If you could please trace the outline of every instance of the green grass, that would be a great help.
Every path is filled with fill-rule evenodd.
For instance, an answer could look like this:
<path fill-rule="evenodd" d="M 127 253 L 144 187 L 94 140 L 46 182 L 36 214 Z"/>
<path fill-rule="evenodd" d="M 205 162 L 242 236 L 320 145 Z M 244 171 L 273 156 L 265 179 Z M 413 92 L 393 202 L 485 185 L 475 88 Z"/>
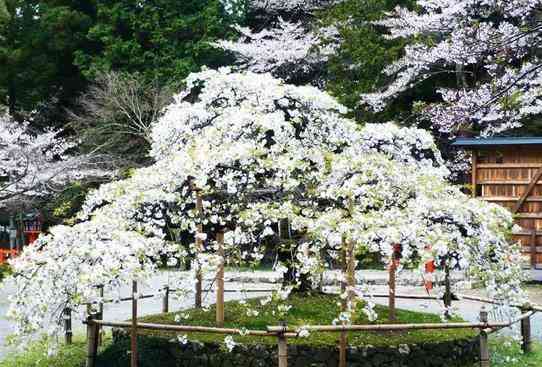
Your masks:
<path fill-rule="evenodd" d="M 438 342 L 475 337 L 475 332 L 467 329 L 457 329 L 455 330 L 439 330 L 392 332 L 383 331 L 375 332 L 357 332 L 349 334 L 349 342 L 353 345 L 364 345 L 383 346 L 403 344 L 413 344 L 425 342 Z M 337 296 L 319 294 L 310 296 L 302 295 L 294 295 L 290 297 L 289 302 L 292 306 L 286 318 L 288 325 L 293 328 L 305 325 L 330 325 L 340 312 Z M 248 329 L 265 330 L 267 325 L 277 325 L 279 317 L 272 314 L 272 305 L 261 306 L 258 298 L 247 302 L 260 312 L 257 317 L 246 317 L 246 307 L 236 301 L 226 302 L 225 327 L 239 328 L 243 326 Z M 187 325 L 215 326 L 215 314 L 213 306 L 209 311 L 197 310 L 191 310 L 180 313 L 172 313 L 156 315 L 141 318 L 140 322 L 174 324 L 176 314 L 188 313 L 190 317 L 181 323 Z M 336 345 L 339 334 L 335 333 L 314 332 L 307 338 L 290 339 L 289 343 L 319 346 L 330 345 Z M 397 323 L 436 323 L 441 322 L 440 317 L 434 314 L 397 310 Z M 248 344 L 262 343 L 269 344 L 276 344 L 276 339 L 269 337 L 235 336 L 236 342 Z M 224 339 L 223 335 L 216 334 L 190 333 L 187 338 L 204 342 L 220 342 Z M 377 306 L 378 320 L 375 324 L 387 323 L 388 311 L 386 307 Z M 356 324 L 366 324 L 370 323 L 361 309 L 361 304 L 352 321 Z M 172 333 L 153 331 L 145 331 L 146 335 L 172 337 Z M 461 321 L 459 318 L 452 321 Z"/>
<path fill-rule="evenodd" d="M 494 338 L 490 340 L 490 345 L 491 367 L 538 367 L 542 366 L 542 343 L 533 343 L 533 352 L 525 355 L 517 342 L 511 342 L 511 340 L 507 338 Z M 479 364 L 476 364 L 471 367 L 479 367 Z"/>
<path fill-rule="evenodd" d="M 0 367 L 80 367 L 84 366 L 86 354 L 86 341 L 84 337 L 77 337 L 72 345 L 68 346 L 64 345 L 59 346 L 58 353 L 50 357 L 47 356 L 47 344 L 42 341 L 34 342 L 26 351 L 9 355 L 0 362 Z M 105 346 L 110 344 L 110 338 L 103 341 Z"/>

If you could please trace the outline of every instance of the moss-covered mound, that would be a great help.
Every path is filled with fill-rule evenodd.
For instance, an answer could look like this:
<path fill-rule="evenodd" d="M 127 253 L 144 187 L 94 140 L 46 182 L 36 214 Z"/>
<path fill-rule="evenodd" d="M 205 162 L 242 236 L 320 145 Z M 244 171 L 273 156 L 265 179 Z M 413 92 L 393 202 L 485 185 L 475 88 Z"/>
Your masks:
<path fill-rule="evenodd" d="M 475 332 L 468 330 L 433 330 L 428 331 L 394 332 L 353 332 L 349 334 L 348 365 L 352 367 L 462 367 L 470 365 L 476 360 L 478 353 L 478 344 Z M 225 349 L 223 334 L 188 333 L 188 342 L 180 343 L 175 333 L 151 331 L 142 331 L 138 338 L 140 367 L 277 367 L 277 341 L 275 337 L 233 336 L 236 345 L 231 352 Z M 299 367 L 336 367 L 338 363 L 338 333 L 312 332 L 309 337 L 288 339 L 288 366 Z M 294 295 L 289 301 L 292 307 L 286 320 L 291 328 L 306 325 L 329 325 L 338 316 L 340 308 L 336 296 L 316 294 L 312 295 Z M 240 302 L 227 302 L 225 327 L 265 330 L 267 325 L 277 325 L 279 317 L 273 314 L 274 307 L 269 304 L 262 306 L 259 298 L 247 302 L 249 306 L 259 311 L 257 316 L 247 316 L 247 305 Z M 144 317 L 140 322 L 178 324 L 177 320 L 186 325 L 215 326 L 215 314 L 212 306 L 209 311 L 195 310 Z M 102 367 L 119 367 L 129 365 L 130 337 L 123 330 L 115 330 L 113 344 L 101 353 L 98 365 Z M 416 323 L 441 322 L 437 315 L 399 310 L 397 323 Z M 355 324 L 369 324 L 360 304 L 354 319 Z M 386 307 L 377 306 L 379 317 L 377 323 L 386 323 L 388 315 Z"/>
<path fill-rule="evenodd" d="M 355 346 L 362 346 L 366 345 L 381 346 L 404 344 L 414 344 L 426 342 L 441 342 L 475 337 L 476 332 L 466 329 L 442 330 L 395 332 L 353 332 L 349 334 L 349 344 Z M 292 295 L 288 301 L 292 307 L 289 311 L 286 320 L 290 328 L 294 328 L 306 325 L 330 325 L 340 312 L 337 296 L 321 294 L 312 295 Z M 239 328 L 243 327 L 254 330 L 265 330 L 267 325 L 277 325 L 279 319 L 273 312 L 274 307 L 269 304 L 262 306 L 259 299 L 254 299 L 246 302 L 253 308 L 258 310 L 258 316 L 247 316 L 247 305 L 234 301 L 227 302 L 225 309 L 225 327 Z M 195 310 L 149 316 L 140 319 L 140 322 L 170 324 L 176 324 L 175 319 L 181 319 L 180 324 L 189 325 L 215 326 L 215 310 L 212 306 L 209 311 Z M 321 346 L 337 344 L 338 333 L 313 332 L 309 337 L 289 340 L 289 344 Z M 442 322 L 438 315 L 426 313 L 401 310 L 397 310 L 397 323 L 438 323 Z M 274 338 L 266 337 L 240 336 L 233 336 L 236 342 L 244 344 L 276 344 Z M 225 336 L 216 334 L 190 333 L 187 338 L 204 342 L 222 342 Z M 381 306 L 375 306 L 379 319 L 372 324 L 388 323 L 388 308 Z M 354 324 L 370 324 L 366 316 L 362 311 L 362 305 L 359 305 L 358 310 L 354 317 Z M 171 337 L 173 334 L 165 332 L 144 331 L 147 335 Z M 463 320 L 454 319 L 455 322 Z"/>

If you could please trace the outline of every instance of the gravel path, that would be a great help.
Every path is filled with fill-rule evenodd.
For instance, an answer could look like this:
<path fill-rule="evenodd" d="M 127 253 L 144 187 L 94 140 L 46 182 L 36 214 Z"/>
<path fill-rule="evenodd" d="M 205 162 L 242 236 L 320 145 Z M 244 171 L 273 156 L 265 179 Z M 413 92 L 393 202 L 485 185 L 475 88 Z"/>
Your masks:
<path fill-rule="evenodd" d="M 244 283 L 244 288 L 263 289 L 273 288 L 279 277 L 271 272 L 259 272 L 253 273 L 243 272 L 241 273 L 226 273 L 226 289 L 237 289 L 240 281 L 252 280 L 250 284 Z M 8 305 L 7 297 L 14 292 L 14 288 L 8 284 L 3 284 L 0 293 L 0 360 L 11 350 L 4 345 L 6 336 L 12 332 L 12 326 L 5 317 Z M 440 313 L 440 305 L 435 301 L 397 299 L 397 307 L 409 310 Z M 117 321 L 130 319 L 132 310 L 127 302 L 119 304 L 105 304 L 104 309 L 105 319 Z M 465 301 L 457 301 L 453 304 L 458 310 L 458 314 L 466 320 L 471 321 L 477 321 L 481 305 L 477 302 Z M 159 313 L 161 312 L 161 301 L 159 297 L 140 300 L 139 310 L 141 316 Z M 386 273 L 372 271 L 363 273 L 363 277 L 371 283 L 375 292 L 386 292 L 385 279 Z M 401 280 L 402 285 L 397 290 L 397 294 L 424 294 L 423 288 L 411 284 L 417 282 L 416 277 L 408 275 Z M 152 279 L 148 287 L 139 290 L 144 294 L 154 293 L 154 290 L 167 283 L 169 275 L 166 271 Z M 533 334 L 537 339 L 542 340 L 542 314 L 537 314 L 533 319 L 532 330 Z M 533 303 L 542 304 L 542 287 L 529 287 L 528 289 Z M 172 297 L 170 304 L 170 310 L 178 310 L 192 307 L 192 301 L 178 301 Z M 74 333 L 80 333 L 84 331 L 83 324 L 77 320 L 74 324 Z M 226 293 L 226 300 L 238 299 L 242 296 L 238 293 Z M 122 296 L 129 296 L 132 291 L 127 287 L 121 290 Z M 214 300 L 214 296 L 210 293 L 206 300 L 206 304 Z M 386 304 L 388 299 L 378 298 L 377 303 Z M 251 293 L 255 297 L 264 295 L 266 293 Z M 478 291 L 465 291 L 477 295 Z"/>

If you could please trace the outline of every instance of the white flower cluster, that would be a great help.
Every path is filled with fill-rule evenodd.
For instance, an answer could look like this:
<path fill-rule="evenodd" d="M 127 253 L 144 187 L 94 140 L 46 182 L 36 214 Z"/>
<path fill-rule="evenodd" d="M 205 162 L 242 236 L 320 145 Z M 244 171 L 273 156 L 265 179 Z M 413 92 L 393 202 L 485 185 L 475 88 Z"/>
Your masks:
<path fill-rule="evenodd" d="M 502 208 L 467 198 L 445 181 L 446 170 L 434 143 L 425 132 L 415 129 L 400 128 L 392 123 L 361 128 L 342 116 L 346 109 L 325 93 L 315 88 L 288 85 L 266 74 L 233 73 L 226 68 L 193 74 L 186 80 L 186 90 L 178 95 L 153 128 L 152 154 L 157 163 L 149 167 L 135 170 L 130 178 L 104 185 L 88 196 L 79 218 L 82 222 L 72 227 L 56 227 L 13 262 L 18 292 L 12 300 L 11 315 L 17 322 L 19 337 L 26 337 L 41 329 L 52 335 L 57 332 L 62 310 L 66 307 L 74 309 L 85 303 L 99 301 L 97 287 L 111 290 L 135 280 L 143 282 L 155 273 L 161 260 L 174 264 L 192 263 L 192 274 L 177 280 L 176 289 L 193 290 L 195 271 L 214 272 L 222 261 L 259 261 L 262 257 L 262 240 L 274 234 L 273 225 L 283 219 L 290 219 L 292 230 L 305 236 L 293 259 L 295 280 L 317 276 L 327 265 L 323 259 L 334 255 L 345 240 L 355 244 L 355 250 L 367 249 L 389 256 L 394 244 L 403 244 L 403 258 L 415 262 L 425 250 L 446 261 L 447 266 L 470 270 L 492 293 L 511 299 L 518 294 L 519 276 L 518 250 L 506 242 L 505 234 L 512 222 L 511 215 Z M 268 300 L 276 303 L 275 316 L 289 313 L 288 296 L 294 288 L 286 286 Z M 217 255 L 215 234 L 225 230 L 225 260 Z M 366 313 L 374 318 L 373 303 L 367 301 Z M 364 289 L 349 289 L 353 293 L 364 298 Z M 287 264 L 277 264 L 287 275 L 290 270 Z M 256 317 L 256 310 L 247 309 L 247 316 Z M 227 340 L 228 347 L 235 347 L 233 340 Z M 194 204 L 201 199 L 201 210 Z"/>
<path fill-rule="evenodd" d="M 313 10 L 334 4 L 338 1 L 324 0 L 298 1 L 284 0 L 264 1 L 257 0 L 248 2 L 247 10 L 251 13 L 255 13 L 266 18 L 266 29 L 254 29 L 238 26 L 234 27 L 239 35 L 237 41 L 221 40 L 211 45 L 231 53 L 235 56 L 239 70 L 263 73 L 268 72 L 287 81 L 310 81 L 314 84 L 321 82 L 318 75 L 322 66 L 336 49 L 338 44 L 338 31 L 333 27 L 325 27 L 318 29 L 310 24 L 310 14 Z M 239 9 L 238 0 L 227 0 L 224 5 L 225 9 Z M 299 13 L 307 15 L 300 20 Z"/>
<path fill-rule="evenodd" d="M 238 26 L 234 27 L 241 37 L 235 41 L 221 40 L 212 44 L 217 47 L 234 54 L 241 69 L 261 73 L 270 72 L 285 79 L 289 79 L 293 76 L 301 75 L 310 73 L 315 66 L 326 61 L 328 57 L 336 48 L 336 44 L 332 43 L 325 45 L 320 34 L 307 30 L 305 25 L 299 22 L 292 23 L 279 18 L 275 27 L 257 32 L 252 32 L 249 28 Z M 329 39 L 331 30 L 325 30 Z"/>
<path fill-rule="evenodd" d="M 452 135 L 461 127 L 480 129 L 484 134 L 493 134 L 518 126 L 523 118 L 539 114 L 542 107 L 540 96 L 542 76 L 542 69 L 537 51 L 542 30 L 539 24 L 539 12 L 542 4 L 541 0 L 519 0 L 511 1 L 495 0 L 479 1 L 471 0 L 463 1 L 447 0 L 425 1 L 416 1 L 415 10 L 398 7 L 392 16 L 376 23 L 389 29 L 389 38 L 405 38 L 413 41 L 405 48 L 405 55 L 386 69 L 385 73 L 392 77 L 393 82 L 382 91 L 362 96 L 363 100 L 378 110 L 382 109 L 390 99 L 426 80 L 447 73 L 458 80 L 457 88 L 441 90 L 442 102 L 430 105 L 426 111 L 437 131 Z"/>
<path fill-rule="evenodd" d="M 74 144 L 61 137 L 60 131 L 50 130 L 43 132 L 35 132 L 31 131 L 29 122 L 18 123 L 6 114 L 0 114 L 0 207 L 7 205 L 14 202 L 18 203 L 30 200 L 50 193 L 56 189 L 61 188 L 66 184 L 87 177 L 97 177 L 110 176 L 111 172 L 102 169 L 99 163 L 89 156 L 72 156 L 67 152 L 74 147 Z"/>

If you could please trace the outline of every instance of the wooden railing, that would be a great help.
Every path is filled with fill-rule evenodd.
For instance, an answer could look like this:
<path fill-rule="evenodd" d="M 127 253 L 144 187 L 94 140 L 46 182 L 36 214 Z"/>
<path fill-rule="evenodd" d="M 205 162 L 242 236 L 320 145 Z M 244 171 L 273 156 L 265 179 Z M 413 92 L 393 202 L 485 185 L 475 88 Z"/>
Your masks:
<path fill-rule="evenodd" d="M 103 327 L 121 328 L 130 330 L 131 344 L 131 367 L 138 367 L 137 336 L 139 330 L 149 330 L 191 333 L 196 332 L 229 335 L 252 335 L 262 337 L 272 337 L 277 339 L 278 357 L 278 367 L 288 367 L 288 339 L 300 337 L 298 331 L 291 329 L 285 324 L 267 326 L 265 330 L 249 330 L 233 328 L 165 324 L 143 323 L 138 323 L 138 299 L 155 297 L 152 295 L 144 295 L 139 297 L 127 297 L 119 300 L 132 302 L 132 318 L 131 322 L 107 321 L 103 319 L 103 307 L 99 313 L 89 315 L 85 323 L 87 327 L 87 352 L 86 367 L 96 367 L 96 359 L 100 342 L 100 334 Z M 303 326 L 308 332 L 321 332 L 338 333 L 345 336 L 347 332 L 383 331 L 436 330 L 465 329 L 479 329 L 480 357 L 480 367 L 490 367 L 490 359 L 488 343 L 488 335 L 504 328 L 508 327 L 521 322 L 522 348 L 526 354 L 532 351 L 530 319 L 536 312 L 542 312 L 542 306 L 514 304 L 510 306 L 521 309 L 522 314 L 518 317 L 507 322 L 488 322 L 488 311 L 482 306 L 479 316 L 479 322 L 420 323 L 414 324 L 327 325 L 319 325 Z M 500 304 L 498 300 L 466 295 L 459 295 L 460 299 L 490 304 Z M 65 310 L 66 342 L 71 344 L 71 311 Z M 436 296 L 406 295 L 398 294 L 394 297 L 401 299 L 438 300 Z M 169 295 L 176 290 L 168 288 L 163 296 L 163 312 L 169 312 Z M 389 297 L 388 293 L 373 294 L 373 297 Z M 251 292 L 269 292 L 273 289 L 255 289 Z M 133 295 L 137 294 L 137 283 L 133 282 Z M 105 304 L 114 300 L 104 300 Z M 340 353 L 346 355 L 345 350 Z"/>

